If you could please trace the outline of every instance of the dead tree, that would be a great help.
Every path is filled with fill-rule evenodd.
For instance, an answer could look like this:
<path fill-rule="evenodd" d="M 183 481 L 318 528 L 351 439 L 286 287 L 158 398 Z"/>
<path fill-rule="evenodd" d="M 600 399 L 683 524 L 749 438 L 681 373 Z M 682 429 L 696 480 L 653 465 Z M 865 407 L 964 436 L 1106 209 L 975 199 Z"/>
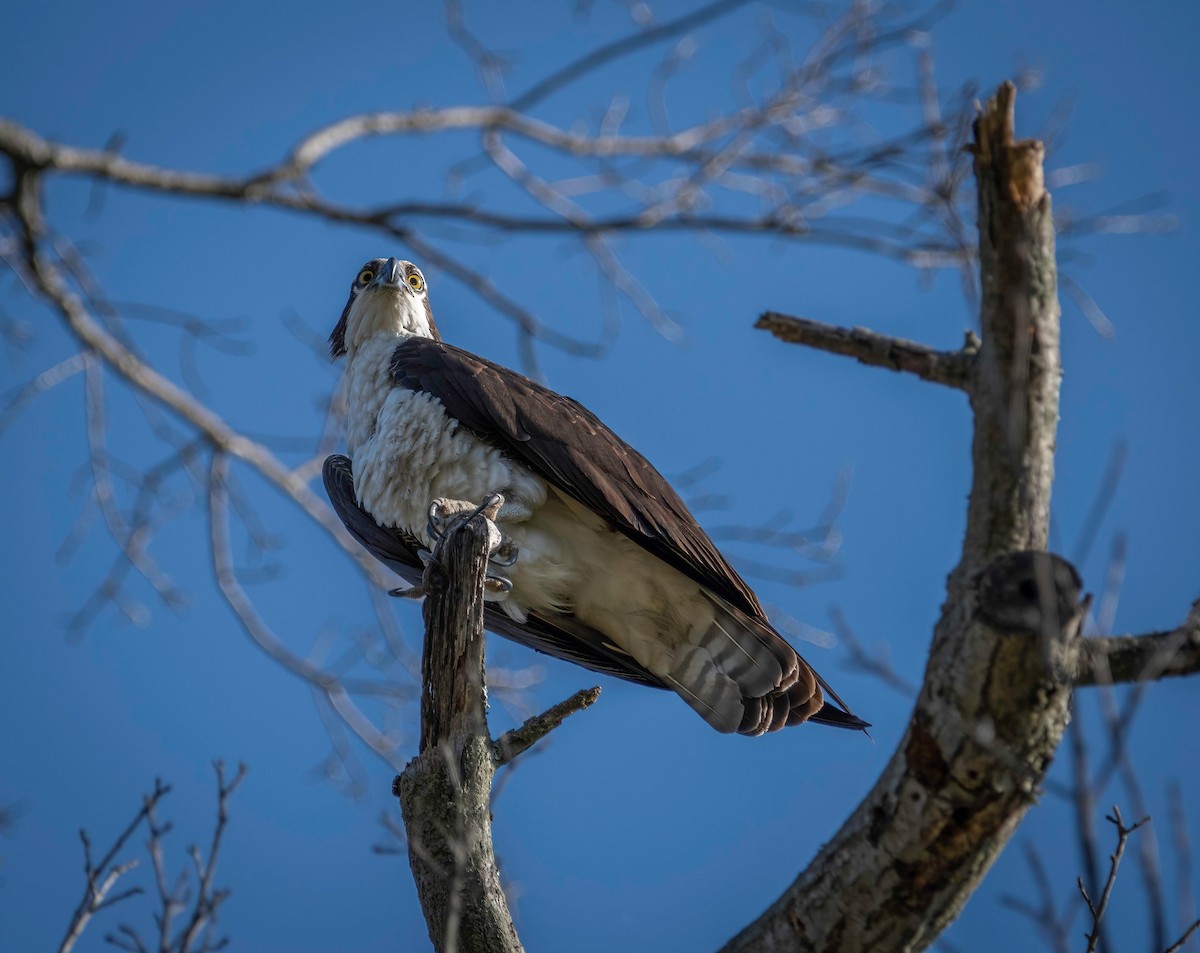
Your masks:
<path fill-rule="evenodd" d="M 1194 617 L 1174 634 L 1084 641 L 1080 626 L 1088 606 L 1077 571 L 1046 550 L 1060 379 L 1059 324 L 1051 201 L 1043 183 L 1041 142 L 1014 138 L 1015 87 L 1006 83 L 982 109 L 972 145 L 979 199 L 981 338 L 952 354 L 877 335 L 767 313 L 759 322 L 780 337 L 919 376 L 967 393 L 975 420 L 967 532 L 932 644 L 923 684 L 906 733 L 871 792 L 783 896 L 723 948 L 723 953 L 924 949 L 954 919 L 1034 802 L 1067 725 L 1072 690 L 1099 680 L 1194 673 L 1200 665 L 1200 619 Z M 490 779 L 505 746 L 487 735 L 482 674 L 482 607 L 486 531 L 466 523 L 441 553 L 438 584 L 427 598 L 421 756 L 397 779 L 421 901 L 437 951 L 508 951 L 521 949 L 501 893 L 491 848 Z"/>

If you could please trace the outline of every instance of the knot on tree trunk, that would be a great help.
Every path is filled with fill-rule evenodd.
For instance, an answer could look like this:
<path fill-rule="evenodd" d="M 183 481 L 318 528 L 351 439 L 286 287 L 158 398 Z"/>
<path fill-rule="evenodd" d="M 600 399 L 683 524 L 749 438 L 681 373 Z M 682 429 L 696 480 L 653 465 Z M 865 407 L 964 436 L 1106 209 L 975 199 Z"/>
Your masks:
<path fill-rule="evenodd" d="M 1073 564 L 1054 554 L 1040 551 L 1020 551 L 1002 555 L 993 560 L 979 575 L 977 582 L 978 610 L 987 622 L 997 629 L 1032 634 L 1044 632 L 1048 624 L 1062 630 L 1078 613 L 1083 582 Z"/>
<path fill-rule="evenodd" d="M 976 578 L 977 612 L 980 620 L 1000 633 L 1026 635 L 1039 639 L 1047 672 L 1054 681 L 1065 682 L 1071 680 L 1074 673 L 1081 619 L 1090 600 L 1081 603 L 1082 580 L 1073 565 L 1057 555 L 1040 551 L 1020 551 L 997 556 Z"/>

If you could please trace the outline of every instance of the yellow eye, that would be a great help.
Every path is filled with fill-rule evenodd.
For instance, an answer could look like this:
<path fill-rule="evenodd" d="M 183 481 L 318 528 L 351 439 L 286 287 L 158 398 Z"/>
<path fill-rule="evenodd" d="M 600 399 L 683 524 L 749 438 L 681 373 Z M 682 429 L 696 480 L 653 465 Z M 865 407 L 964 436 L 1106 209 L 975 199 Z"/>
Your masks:
<path fill-rule="evenodd" d="M 374 279 L 374 274 L 372 270 L 368 268 L 363 270 L 358 277 L 357 281 L 359 285 L 363 285 L 364 286 L 370 283 Z"/>
<path fill-rule="evenodd" d="M 423 289 L 424 283 L 422 277 L 418 274 L 414 273 L 408 276 L 407 281 L 409 285 L 414 291 L 419 292 Z"/>

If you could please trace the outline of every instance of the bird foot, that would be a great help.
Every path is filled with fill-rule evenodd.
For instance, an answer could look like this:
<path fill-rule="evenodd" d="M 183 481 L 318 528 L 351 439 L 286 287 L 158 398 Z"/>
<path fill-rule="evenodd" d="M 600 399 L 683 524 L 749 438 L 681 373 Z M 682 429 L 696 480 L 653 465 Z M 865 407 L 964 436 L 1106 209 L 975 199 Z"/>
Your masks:
<path fill-rule="evenodd" d="M 516 563 L 519 551 L 512 539 L 501 531 L 495 521 L 504 500 L 500 493 L 490 494 L 479 506 L 468 501 L 438 498 L 430 506 L 427 519 L 427 532 L 437 546 L 455 521 L 470 519 L 481 514 L 487 519 L 489 532 L 488 569 L 484 582 L 485 598 L 489 601 L 499 601 L 504 599 L 512 589 L 512 582 L 505 576 L 493 570 L 509 568 Z M 423 554 L 421 559 L 427 562 Z"/>
<path fill-rule="evenodd" d="M 423 572 L 423 578 L 420 584 L 407 587 L 388 590 L 388 596 L 415 600 L 423 598 L 428 591 Z M 422 548 L 417 550 L 417 554 L 427 574 L 430 566 L 434 561 L 433 552 Z"/>

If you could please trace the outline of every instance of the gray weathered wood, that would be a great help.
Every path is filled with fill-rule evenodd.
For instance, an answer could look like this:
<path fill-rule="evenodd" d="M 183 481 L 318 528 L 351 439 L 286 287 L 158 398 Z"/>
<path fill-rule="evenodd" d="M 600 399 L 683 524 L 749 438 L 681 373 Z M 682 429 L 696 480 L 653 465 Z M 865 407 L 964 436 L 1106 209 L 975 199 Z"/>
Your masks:
<path fill-rule="evenodd" d="M 408 838 L 410 864 L 434 948 L 441 953 L 519 953 L 522 949 L 502 890 L 491 838 L 490 798 L 496 759 L 485 716 L 483 598 L 489 532 L 483 514 L 452 523 L 425 578 L 423 682 L 420 753 L 394 782 Z"/>
<path fill-rule="evenodd" d="M 1010 554 L 1043 549 L 1046 544 L 1060 381 L 1058 307 L 1050 198 L 1041 181 L 1041 143 L 1013 141 L 1013 86 L 1005 84 L 977 118 L 973 150 L 979 194 L 982 344 L 966 385 L 974 415 L 973 476 L 964 544 L 934 636 L 922 691 L 905 735 L 873 789 L 815 860 L 770 908 L 724 947 L 724 952 L 913 950 L 927 947 L 960 910 L 1033 801 L 1068 720 L 1069 689 L 1059 660 L 1070 656 L 1080 617 L 1069 572 L 1057 572 L 1055 563 Z M 1001 593 L 1022 594 L 1024 613 L 1006 609 Z M 1057 610 L 1061 603 L 1073 607 L 1062 626 Z"/>

